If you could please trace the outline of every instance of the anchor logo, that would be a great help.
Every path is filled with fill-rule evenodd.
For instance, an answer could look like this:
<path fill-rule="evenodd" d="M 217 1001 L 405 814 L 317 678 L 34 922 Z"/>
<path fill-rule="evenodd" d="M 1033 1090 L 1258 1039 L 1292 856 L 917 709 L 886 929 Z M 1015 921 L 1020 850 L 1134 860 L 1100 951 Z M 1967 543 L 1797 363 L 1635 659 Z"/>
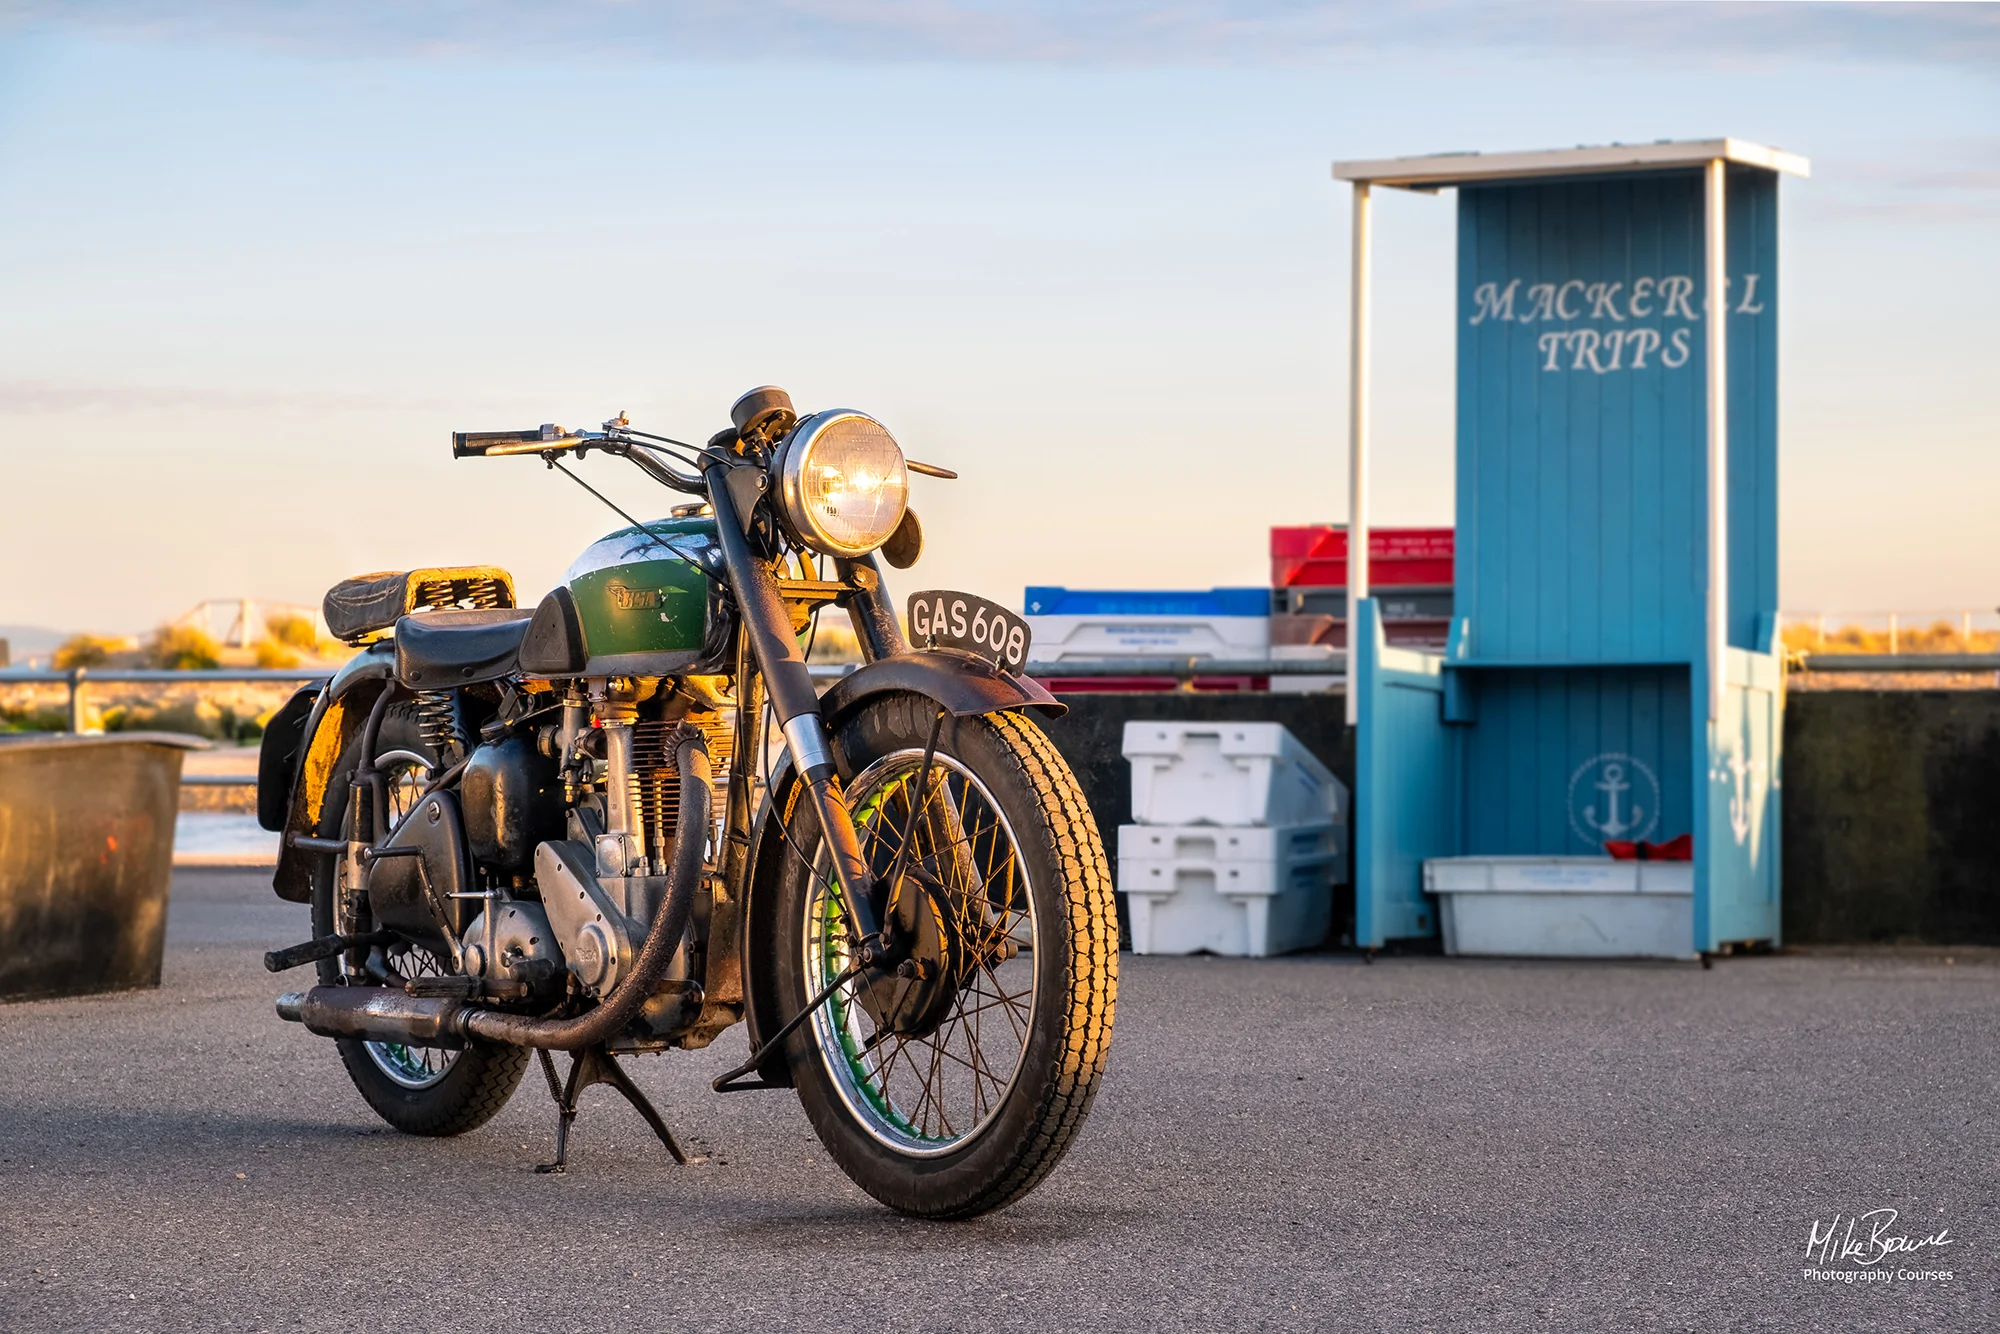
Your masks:
<path fill-rule="evenodd" d="M 1603 753 L 1581 764 L 1570 777 L 1568 799 L 1570 822 L 1579 840 L 1595 848 L 1612 839 L 1646 839 L 1658 826 L 1659 786 L 1655 773 L 1646 763 L 1624 753 Z"/>
<path fill-rule="evenodd" d="M 1746 780 L 1752 765 L 1740 755 L 1731 755 L 1728 765 L 1733 779 L 1733 787 L 1730 803 L 1731 827 L 1738 845 L 1745 843 L 1750 826 Z"/>
<path fill-rule="evenodd" d="M 1638 821 L 1645 813 L 1644 808 L 1636 805 L 1629 807 L 1630 819 L 1622 819 L 1620 815 L 1620 799 L 1631 790 L 1632 784 L 1625 779 L 1623 764 L 1609 761 L 1602 767 L 1602 776 L 1593 786 L 1604 795 L 1606 813 L 1601 819 L 1597 815 L 1595 805 L 1585 807 L 1583 814 L 1584 822 L 1608 838 L 1616 838 L 1636 827 Z"/>
<path fill-rule="evenodd" d="M 1740 753 L 1731 753 L 1715 767 L 1711 775 L 1712 780 L 1731 784 L 1729 804 L 1730 826 L 1737 845 L 1745 844 L 1752 827 L 1752 789 L 1754 780 L 1760 779 L 1765 769 L 1764 762 L 1747 758 Z"/>

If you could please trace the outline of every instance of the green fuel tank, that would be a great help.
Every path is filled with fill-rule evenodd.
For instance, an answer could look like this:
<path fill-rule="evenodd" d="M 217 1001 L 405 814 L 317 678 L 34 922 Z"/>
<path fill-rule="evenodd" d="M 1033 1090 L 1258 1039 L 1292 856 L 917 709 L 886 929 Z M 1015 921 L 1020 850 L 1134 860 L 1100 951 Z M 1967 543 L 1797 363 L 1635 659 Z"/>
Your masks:
<path fill-rule="evenodd" d="M 722 558 L 712 515 L 649 521 L 643 528 L 625 527 L 595 542 L 572 563 L 565 577 L 592 667 L 646 674 L 665 665 L 629 661 L 629 655 L 698 653 L 706 639 L 710 609 L 710 571 L 720 574 Z"/>

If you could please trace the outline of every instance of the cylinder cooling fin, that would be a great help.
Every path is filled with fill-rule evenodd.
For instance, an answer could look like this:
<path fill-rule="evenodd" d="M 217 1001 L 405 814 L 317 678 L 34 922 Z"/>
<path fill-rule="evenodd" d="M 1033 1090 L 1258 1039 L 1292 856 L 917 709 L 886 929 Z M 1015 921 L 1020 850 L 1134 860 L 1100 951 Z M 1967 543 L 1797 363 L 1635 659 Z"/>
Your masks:
<path fill-rule="evenodd" d="M 632 762 L 635 790 L 633 807 L 642 825 L 644 845 L 649 856 L 664 865 L 676 831 L 680 801 L 680 776 L 675 766 L 672 738 L 683 721 L 700 729 L 707 743 L 714 787 L 726 791 L 733 743 L 733 728 L 727 715 L 717 712 L 697 712 L 675 721 L 640 721 L 633 727 Z"/>

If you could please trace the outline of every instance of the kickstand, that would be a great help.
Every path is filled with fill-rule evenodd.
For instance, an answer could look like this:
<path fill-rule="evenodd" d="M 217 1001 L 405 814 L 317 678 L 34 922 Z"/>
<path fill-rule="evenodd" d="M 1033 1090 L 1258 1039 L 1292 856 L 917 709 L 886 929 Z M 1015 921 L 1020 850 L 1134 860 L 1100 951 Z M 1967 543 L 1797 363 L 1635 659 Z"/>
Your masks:
<path fill-rule="evenodd" d="M 553 1058 L 545 1048 L 537 1051 L 559 1114 L 556 1161 L 537 1165 L 537 1174 L 561 1174 L 566 1172 L 567 1143 L 571 1127 L 577 1115 L 579 1097 L 583 1089 L 593 1084 L 607 1084 L 625 1097 L 642 1116 L 679 1165 L 706 1162 L 706 1156 L 687 1157 L 646 1095 L 635 1085 L 610 1052 L 600 1045 L 574 1053 L 567 1081 L 559 1083 Z"/>

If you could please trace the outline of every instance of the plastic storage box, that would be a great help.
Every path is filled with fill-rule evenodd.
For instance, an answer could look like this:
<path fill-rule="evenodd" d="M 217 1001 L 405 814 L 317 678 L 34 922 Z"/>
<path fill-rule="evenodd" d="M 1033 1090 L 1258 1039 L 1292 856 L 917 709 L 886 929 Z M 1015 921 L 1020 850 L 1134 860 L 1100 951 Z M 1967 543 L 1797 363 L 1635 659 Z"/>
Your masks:
<path fill-rule="evenodd" d="M 1208 657 L 1224 659 L 1265 658 L 1269 643 L 1269 592 L 1260 588 L 1225 588 L 1197 591 L 1097 591 L 1041 586 L 1027 588 L 1023 606 L 1034 637 L 1030 655 L 1039 662 L 1120 657 Z"/>
<path fill-rule="evenodd" d="M 1325 644 L 1285 645 L 1274 641 L 1270 651 L 1273 661 L 1304 661 L 1325 664 L 1327 673 L 1307 675 L 1275 674 L 1269 678 L 1268 689 L 1273 694 L 1321 693 L 1345 687 L 1345 659 L 1334 646 Z M 1273 618 L 1274 630 L 1280 618 Z"/>
<path fill-rule="evenodd" d="M 1323 646 L 1333 649 L 1345 649 L 1345 617 L 1325 614 L 1284 614 L 1271 617 L 1270 630 L 1273 656 L 1283 656 L 1278 650 L 1288 647 Z M 1442 650 L 1449 641 L 1450 620 L 1413 619 L 1384 622 L 1385 640 L 1391 646 Z"/>
<path fill-rule="evenodd" d="M 1177 826 L 1125 825 L 1118 830 L 1118 889 L 1127 896 L 1133 952 L 1140 954 L 1187 954 L 1203 952 L 1239 957 L 1263 957 L 1318 945 L 1325 938 L 1332 918 L 1332 886 L 1344 877 L 1345 827 L 1328 822 L 1310 825 L 1234 828 L 1205 825 Z"/>
<path fill-rule="evenodd" d="M 1377 602 L 1384 622 L 1411 621 L 1449 621 L 1453 613 L 1453 590 L 1449 587 L 1380 587 L 1371 585 L 1371 595 Z M 1338 619 L 1345 619 L 1347 589 L 1341 586 L 1275 587 L 1272 591 L 1272 615 L 1326 615 Z"/>
<path fill-rule="evenodd" d="M 1211 723 L 1134 720 L 1125 725 L 1122 750 L 1132 769 L 1132 814 L 1137 823 L 1157 825 L 1215 824 L 1236 826 L 1347 823 L 1347 788 L 1280 723 Z"/>
<path fill-rule="evenodd" d="M 1424 890 L 1437 896 L 1444 951 L 1449 954 L 1549 957 L 1693 958 L 1693 862 L 1681 861 L 1637 861 L 1585 856 L 1468 856 L 1428 859 L 1423 864 Z"/>
<path fill-rule="evenodd" d="M 1371 589 L 1399 586 L 1451 586 L 1454 582 L 1454 529 L 1448 528 L 1371 528 L 1369 536 L 1369 585 Z M 1283 588 L 1298 586 L 1346 587 L 1347 581 L 1347 533 L 1343 525 L 1275 526 L 1269 531 L 1273 587 Z"/>

